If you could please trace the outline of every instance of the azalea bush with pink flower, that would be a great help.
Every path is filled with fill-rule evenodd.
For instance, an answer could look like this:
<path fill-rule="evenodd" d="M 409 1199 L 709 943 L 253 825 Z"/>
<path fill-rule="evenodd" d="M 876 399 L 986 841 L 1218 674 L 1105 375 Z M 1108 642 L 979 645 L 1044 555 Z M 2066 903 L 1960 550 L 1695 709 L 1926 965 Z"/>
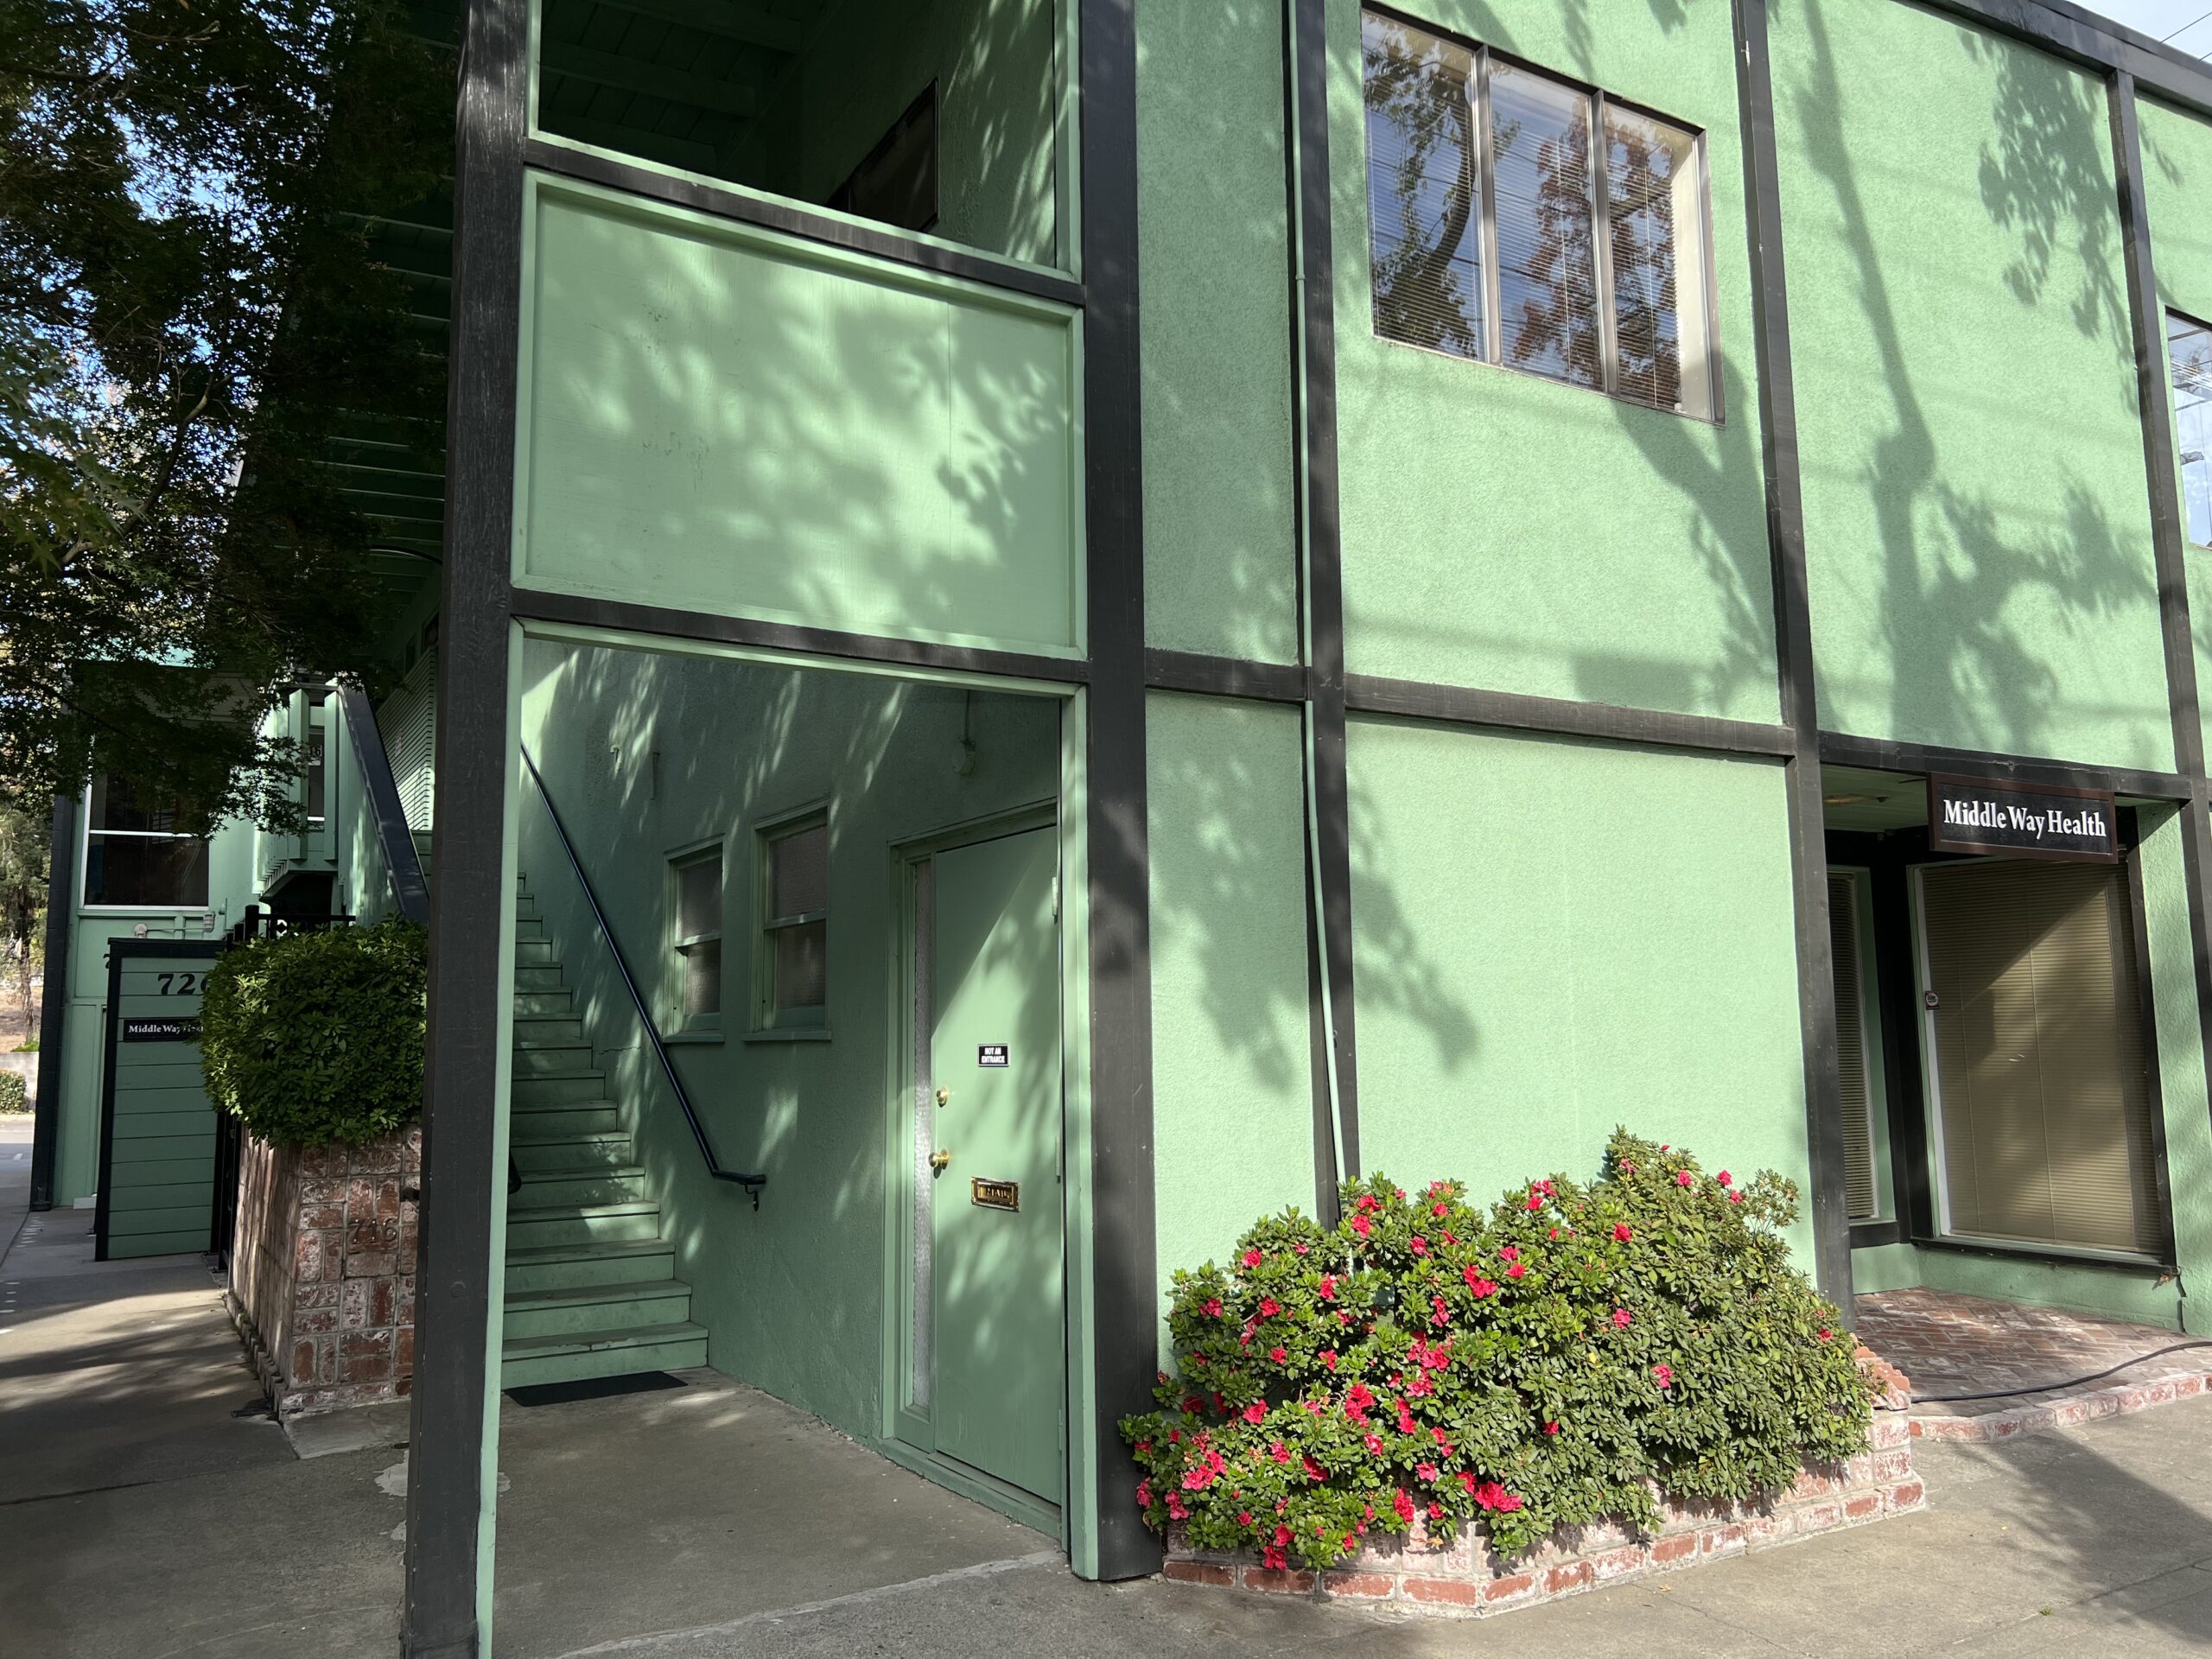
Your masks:
<path fill-rule="evenodd" d="M 1515 1189 L 1484 1212 L 1452 1180 L 1408 1192 L 1380 1173 L 1342 1188 L 1343 1221 L 1332 1230 L 1294 1211 L 1260 1221 L 1241 1239 L 1230 1264 L 1177 1272 L 1169 1323 L 1178 1372 L 1160 1375 L 1159 1409 L 1122 1422 L 1145 1475 L 1135 1495 L 1152 1526 L 1182 1528 L 1197 1548 L 1256 1548 L 1268 1566 L 1326 1566 L 1421 1518 L 1433 1536 L 1478 1522 L 1502 1554 L 1517 1554 L 1558 1529 L 1609 1518 L 1648 1529 L 1658 1522 L 1658 1499 L 1732 1501 L 1788 1488 L 1803 1467 L 1835 1464 L 1866 1449 L 1872 1395 L 1837 1313 L 1793 1266 L 1780 1233 L 1796 1216 L 1795 1185 L 1769 1171 L 1748 1181 L 1703 1170 L 1688 1153 L 1615 1131 L 1595 1182 L 1555 1175 Z"/>

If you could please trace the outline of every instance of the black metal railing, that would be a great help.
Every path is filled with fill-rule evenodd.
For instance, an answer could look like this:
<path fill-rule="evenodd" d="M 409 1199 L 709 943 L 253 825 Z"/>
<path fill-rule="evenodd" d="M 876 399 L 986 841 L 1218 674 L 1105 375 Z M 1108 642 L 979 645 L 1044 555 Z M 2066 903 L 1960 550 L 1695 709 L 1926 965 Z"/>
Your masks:
<path fill-rule="evenodd" d="M 391 772 L 389 758 L 367 696 L 358 684 L 341 679 L 336 688 L 350 741 L 360 773 L 398 912 L 409 921 L 427 925 L 429 915 L 428 886 Z"/>
<path fill-rule="evenodd" d="M 720 1161 L 654 1021 L 535 762 L 525 746 L 521 752 L 524 764 L 585 900 L 664 1074 L 681 1109 L 712 1179 L 746 1187 L 756 1211 L 766 1175 L 728 1170 Z"/>

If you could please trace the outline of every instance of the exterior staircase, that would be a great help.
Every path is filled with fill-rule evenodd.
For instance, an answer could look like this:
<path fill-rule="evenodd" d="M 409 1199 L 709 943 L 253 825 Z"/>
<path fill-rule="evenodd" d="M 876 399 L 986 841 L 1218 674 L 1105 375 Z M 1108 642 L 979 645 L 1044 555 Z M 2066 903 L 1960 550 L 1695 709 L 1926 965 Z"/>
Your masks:
<path fill-rule="evenodd" d="M 706 1364 L 708 1332 L 690 1320 L 690 1288 L 674 1275 L 674 1254 L 620 1108 L 610 1096 L 527 883 L 518 895 L 511 1150 L 521 1185 L 509 1193 L 501 1375 L 503 1388 Z"/>

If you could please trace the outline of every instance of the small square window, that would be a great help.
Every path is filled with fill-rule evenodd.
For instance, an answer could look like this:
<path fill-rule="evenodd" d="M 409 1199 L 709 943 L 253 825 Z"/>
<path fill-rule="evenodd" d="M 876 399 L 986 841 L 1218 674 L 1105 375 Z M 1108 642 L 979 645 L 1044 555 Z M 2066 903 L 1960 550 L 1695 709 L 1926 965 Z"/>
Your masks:
<path fill-rule="evenodd" d="M 683 1030 L 712 1029 L 719 1025 L 721 995 L 722 857 L 720 845 L 671 861 L 676 898 L 673 950 L 676 959 L 677 1008 Z"/>
<path fill-rule="evenodd" d="M 818 1027 L 826 1025 L 827 982 L 826 945 L 829 905 L 829 842 L 826 819 L 818 814 L 806 820 L 783 823 L 762 832 L 761 976 L 761 1025 L 767 1029 Z"/>
<path fill-rule="evenodd" d="M 196 819 L 181 801 L 143 792 L 125 778 L 101 772 L 93 777 L 87 819 L 83 902 L 86 906 L 139 908 L 204 907 L 209 902 L 209 840 L 194 831 Z"/>

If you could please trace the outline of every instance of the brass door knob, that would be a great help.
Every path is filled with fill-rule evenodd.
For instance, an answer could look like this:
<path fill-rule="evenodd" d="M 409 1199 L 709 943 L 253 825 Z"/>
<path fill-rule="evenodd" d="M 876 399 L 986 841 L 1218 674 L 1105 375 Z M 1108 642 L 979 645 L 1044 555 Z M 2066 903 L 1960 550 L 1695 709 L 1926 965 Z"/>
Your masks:
<path fill-rule="evenodd" d="M 941 1086 L 935 1090 L 934 1097 L 937 1105 L 941 1108 L 946 1105 L 951 1096 L 951 1092 L 949 1088 Z"/>
<path fill-rule="evenodd" d="M 932 1170 L 941 1173 L 949 1167 L 952 1156 L 949 1150 L 940 1150 L 930 1154 L 929 1162 Z"/>

